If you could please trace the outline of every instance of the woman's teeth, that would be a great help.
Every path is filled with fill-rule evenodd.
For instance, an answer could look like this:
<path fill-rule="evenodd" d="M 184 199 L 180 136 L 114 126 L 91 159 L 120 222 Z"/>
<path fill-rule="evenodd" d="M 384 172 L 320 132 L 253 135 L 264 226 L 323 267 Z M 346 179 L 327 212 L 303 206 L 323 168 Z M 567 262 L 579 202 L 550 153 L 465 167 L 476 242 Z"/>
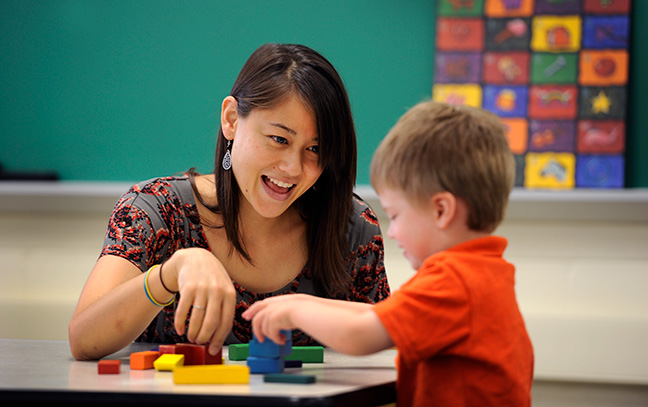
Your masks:
<path fill-rule="evenodd" d="M 294 184 L 282 182 L 282 181 L 271 178 L 272 177 L 267 177 L 269 181 L 270 181 L 276 185 L 283 188 L 289 188 L 293 186 Z"/>

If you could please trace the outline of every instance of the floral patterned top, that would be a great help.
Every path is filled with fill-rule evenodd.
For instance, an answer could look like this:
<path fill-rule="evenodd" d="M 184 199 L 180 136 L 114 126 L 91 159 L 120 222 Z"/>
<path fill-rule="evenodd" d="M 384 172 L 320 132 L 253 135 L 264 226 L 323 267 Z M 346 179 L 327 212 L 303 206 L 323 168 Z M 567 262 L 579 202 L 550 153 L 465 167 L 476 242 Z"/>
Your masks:
<path fill-rule="evenodd" d="M 109 221 L 103 249 L 100 256 L 113 255 L 127 259 L 144 272 L 153 265 L 161 263 L 179 249 L 191 247 L 210 249 L 201 224 L 191 184 L 186 176 L 156 178 L 136 184 L 118 200 Z M 352 282 L 348 295 L 339 298 L 357 302 L 376 303 L 389 297 L 390 291 L 384 267 L 384 249 L 382 237 L 376 215 L 366 203 L 356 196 L 351 220 L 347 234 L 350 252 L 347 263 Z M 305 267 L 297 277 L 283 288 L 271 293 L 252 293 L 233 281 L 237 296 L 234 325 L 225 343 L 248 343 L 252 336 L 251 324 L 240 316 L 253 302 L 272 296 L 293 293 L 315 294 L 314 288 L 309 269 Z M 187 337 L 176 334 L 173 324 L 176 301 L 162 310 L 137 340 L 141 342 L 170 343 L 187 342 Z M 293 345 L 298 346 L 316 345 L 315 340 L 296 329 L 293 333 Z"/>

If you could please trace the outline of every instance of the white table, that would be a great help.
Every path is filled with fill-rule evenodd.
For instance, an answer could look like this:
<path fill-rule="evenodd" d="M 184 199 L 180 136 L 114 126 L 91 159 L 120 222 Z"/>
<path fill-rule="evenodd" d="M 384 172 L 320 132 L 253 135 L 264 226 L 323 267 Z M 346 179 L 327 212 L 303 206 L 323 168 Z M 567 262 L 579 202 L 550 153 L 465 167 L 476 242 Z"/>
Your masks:
<path fill-rule="evenodd" d="M 302 368 L 290 368 L 285 371 L 317 376 L 316 384 L 263 383 L 263 375 L 252 374 L 250 383 L 243 385 L 177 385 L 173 383 L 171 372 L 159 372 L 155 370 L 131 370 L 129 366 L 129 355 L 133 352 L 152 349 L 156 345 L 136 343 L 106 359 L 122 359 L 120 375 L 97 374 L 97 361 L 77 361 L 72 358 L 67 341 L 16 340 L 0 339 L 0 405 L 51 405 L 56 403 L 91 406 L 110 405 L 114 407 L 151 405 L 160 406 L 166 405 L 183 406 L 193 405 L 234 406 L 283 406 L 287 405 L 304 406 L 327 406 L 346 405 L 357 406 L 382 405 L 395 402 L 396 395 L 395 388 L 396 373 L 394 362 L 396 351 L 390 350 L 364 357 L 350 357 L 325 349 L 323 364 L 304 364 Z M 246 364 L 228 360 L 226 346 L 223 352 L 228 364 Z"/>

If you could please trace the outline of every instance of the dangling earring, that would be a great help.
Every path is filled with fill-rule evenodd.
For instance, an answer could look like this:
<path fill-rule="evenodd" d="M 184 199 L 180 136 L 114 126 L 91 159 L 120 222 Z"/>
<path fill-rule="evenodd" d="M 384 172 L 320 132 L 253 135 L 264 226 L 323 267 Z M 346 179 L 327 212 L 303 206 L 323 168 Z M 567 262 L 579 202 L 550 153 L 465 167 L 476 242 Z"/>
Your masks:
<path fill-rule="evenodd" d="M 230 170 L 232 165 L 231 158 L 230 150 L 231 146 L 231 140 L 228 140 L 226 148 L 226 152 L 223 158 L 222 162 L 222 166 L 225 171 Z"/>

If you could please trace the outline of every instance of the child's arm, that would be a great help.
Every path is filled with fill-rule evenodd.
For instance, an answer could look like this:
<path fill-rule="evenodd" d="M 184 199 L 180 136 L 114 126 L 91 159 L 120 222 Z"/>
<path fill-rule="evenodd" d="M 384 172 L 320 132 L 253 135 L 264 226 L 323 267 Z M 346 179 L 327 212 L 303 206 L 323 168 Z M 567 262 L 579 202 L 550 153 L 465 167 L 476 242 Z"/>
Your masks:
<path fill-rule="evenodd" d="M 364 355 L 374 353 L 394 346 L 393 342 L 370 304 L 327 299 L 301 294 L 274 297 L 254 303 L 243 315 L 244 319 L 251 320 L 255 335 L 260 342 L 266 337 L 277 343 L 285 343 L 280 330 L 300 329 L 324 345 L 342 353 L 354 355 Z"/>

